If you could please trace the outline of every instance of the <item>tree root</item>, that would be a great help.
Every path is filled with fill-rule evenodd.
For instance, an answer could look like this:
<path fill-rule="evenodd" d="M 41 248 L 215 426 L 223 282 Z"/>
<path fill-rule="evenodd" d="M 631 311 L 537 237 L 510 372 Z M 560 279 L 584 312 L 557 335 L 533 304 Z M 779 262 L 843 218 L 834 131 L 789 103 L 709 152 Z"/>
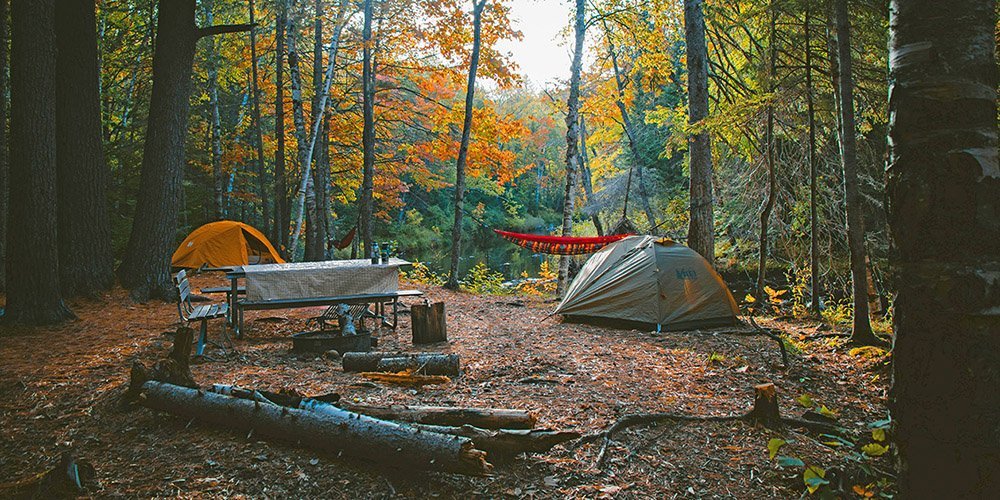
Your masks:
<path fill-rule="evenodd" d="M 680 422 L 722 422 L 741 421 L 770 428 L 779 428 L 783 426 L 805 428 L 814 432 L 846 434 L 848 430 L 831 424 L 790 417 L 779 417 L 773 383 L 755 386 L 755 399 L 754 406 L 748 413 L 733 415 L 710 415 L 706 416 L 671 413 L 650 413 L 626 415 L 604 430 L 583 436 L 568 448 L 576 449 L 583 445 L 601 441 L 601 446 L 595 464 L 595 469 L 602 470 L 607 458 L 607 450 L 615 434 L 625 428 L 667 421 Z"/>

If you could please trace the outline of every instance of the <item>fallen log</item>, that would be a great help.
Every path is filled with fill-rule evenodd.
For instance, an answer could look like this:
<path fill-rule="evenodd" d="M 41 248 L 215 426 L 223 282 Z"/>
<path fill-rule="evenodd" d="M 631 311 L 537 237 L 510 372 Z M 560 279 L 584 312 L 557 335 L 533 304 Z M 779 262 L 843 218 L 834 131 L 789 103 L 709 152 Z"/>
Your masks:
<path fill-rule="evenodd" d="M 527 411 L 512 409 L 466 408 L 392 405 L 388 406 L 360 405 L 345 403 L 341 407 L 354 412 L 382 419 L 445 426 L 458 426 L 467 425 L 487 429 L 532 429 L 538 420 Z"/>
<path fill-rule="evenodd" d="M 417 373 L 428 375 L 460 376 L 460 359 L 457 354 L 423 353 L 359 352 L 350 352 L 344 354 L 342 358 L 342 367 L 345 372 L 397 372 L 412 368 L 417 369 Z"/>
<path fill-rule="evenodd" d="M 470 475 L 486 475 L 493 469 L 486 460 L 486 453 L 475 448 L 471 439 L 423 431 L 410 427 L 344 410 L 319 413 L 307 410 L 290 408 L 271 403 L 240 398 L 154 381 L 143 383 L 139 403 L 146 407 L 243 431 L 251 430 L 262 436 L 303 444 L 309 447 L 353 457 L 410 468 L 441 471 Z"/>
<path fill-rule="evenodd" d="M 387 383 L 412 387 L 418 387 L 426 385 L 437 385 L 449 383 L 451 380 L 449 377 L 440 375 L 421 375 L 415 374 L 410 371 L 404 371 L 397 373 L 367 372 L 361 372 L 359 375 L 368 379 Z"/>
<path fill-rule="evenodd" d="M 499 458 L 504 460 L 526 452 L 545 452 L 558 444 L 580 438 L 580 433 L 542 429 L 484 429 L 470 425 L 448 426 L 412 423 L 408 425 L 425 432 L 465 437 L 472 440 L 476 448 L 487 452 L 489 459 Z M 227 385 L 215 384 L 209 391 L 255 401 L 266 402 L 319 413 L 340 415 L 344 410 L 330 403 L 313 399 L 242 388 Z"/>

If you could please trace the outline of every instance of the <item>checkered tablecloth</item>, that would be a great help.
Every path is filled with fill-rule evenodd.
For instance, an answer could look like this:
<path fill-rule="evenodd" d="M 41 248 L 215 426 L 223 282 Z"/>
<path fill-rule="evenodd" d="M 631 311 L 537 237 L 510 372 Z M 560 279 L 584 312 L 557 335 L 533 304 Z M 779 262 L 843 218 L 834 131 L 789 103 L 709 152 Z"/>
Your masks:
<path fill-rule="evenodd" d="M 398 290 L 399 278 L 399 267 L 410 263 L 401 259 L 392 258 L 387 264 L 374 265 L 365 259 L 256 265 L 244 266 L 248 302 L 260 302 L 287 299 L 297 299 L 394 292 Z"/>

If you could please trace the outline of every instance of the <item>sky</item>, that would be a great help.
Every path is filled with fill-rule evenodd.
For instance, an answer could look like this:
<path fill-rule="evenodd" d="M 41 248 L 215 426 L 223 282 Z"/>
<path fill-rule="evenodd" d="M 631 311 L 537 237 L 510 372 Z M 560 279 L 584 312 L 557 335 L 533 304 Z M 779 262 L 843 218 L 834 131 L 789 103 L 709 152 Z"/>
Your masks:
<path fill-rule="evenodd" d="M 571 60 L 570 54 L 571 46 L 559 33 L 568 23 L 572 7 L 568 0 L 510 0 L 511 17 L 515 27 L 523 33 L 523 39 L 519 41 L 505 41 L 499 45 L 502 50 L 511 52 L 526 83 L 536 88 L 545 88 L 556 80 L 568 80 Z"/>

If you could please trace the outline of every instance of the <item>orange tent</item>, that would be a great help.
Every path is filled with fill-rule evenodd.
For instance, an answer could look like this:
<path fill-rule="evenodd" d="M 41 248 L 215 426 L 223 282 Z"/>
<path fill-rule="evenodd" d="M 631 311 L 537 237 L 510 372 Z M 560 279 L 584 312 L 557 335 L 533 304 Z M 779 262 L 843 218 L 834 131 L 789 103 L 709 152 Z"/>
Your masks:
<path fill-rule="evenodd" d="M 189 234 L 172 256 L 172 266 L 185 268 L 218 267 L 264 263 L 283 263 L 284 261 L 266 237 L 254 227 L 240 222 L 225 220 L 203 225 Z"/>

